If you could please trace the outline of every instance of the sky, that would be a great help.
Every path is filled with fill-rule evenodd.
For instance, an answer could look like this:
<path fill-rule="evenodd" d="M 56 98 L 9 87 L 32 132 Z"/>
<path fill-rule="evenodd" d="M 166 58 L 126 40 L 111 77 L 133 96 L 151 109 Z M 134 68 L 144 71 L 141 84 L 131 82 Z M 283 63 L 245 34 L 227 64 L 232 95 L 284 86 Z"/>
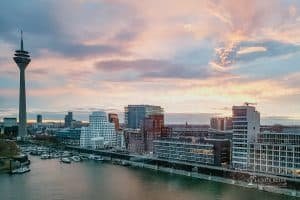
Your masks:
<path fill-rule="evenodd" d="M 162 1 L 132 0 L 0 0 L 0 119 L 6 116 L 17 116 L 19 78 L 18 69 L 12 58 L 15 50 L 19 48 L 21 28 L 24 33 L 24 48 L 30 52 L 32 60 L 26 71 L 27 107 L 30 119 L 34 119 L 37 113 L 42 113 L 47 119 L 61 119 L 66 111 L 73 110 L 81 120 L 87 119 L 87 113 L 100 109 L 121 113 L 127 104 L 148 104 L 161 105 L 170 117 L 166 119 L 171 123 L 174 118 L 178 121 L 208 122 L 208 117 L 216 115 L 221 116 L 230 115 L 232 105 L 241 105 L 245 102 L 257 103 L 256 107 L 265 123 L 300 124 L 300 1 L 296 0 L 166 0 Z"/>

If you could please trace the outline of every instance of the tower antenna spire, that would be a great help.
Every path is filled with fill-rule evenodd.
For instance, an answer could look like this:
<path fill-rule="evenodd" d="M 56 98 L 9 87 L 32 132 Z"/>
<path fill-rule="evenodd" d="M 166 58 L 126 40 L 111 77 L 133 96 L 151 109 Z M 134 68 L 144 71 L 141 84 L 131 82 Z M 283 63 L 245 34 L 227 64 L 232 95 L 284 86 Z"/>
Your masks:
<path fill-rule="evenodd" d="M 21 29 L 21 51 L 23 51 L 23 31 Z"/>

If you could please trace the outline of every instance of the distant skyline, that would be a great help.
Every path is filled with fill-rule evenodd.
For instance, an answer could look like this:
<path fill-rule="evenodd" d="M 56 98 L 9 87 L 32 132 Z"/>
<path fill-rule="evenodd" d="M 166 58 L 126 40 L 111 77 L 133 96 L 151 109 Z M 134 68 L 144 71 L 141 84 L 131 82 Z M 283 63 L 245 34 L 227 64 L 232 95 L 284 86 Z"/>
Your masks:
<path fill-rule="evenodd" d="M 165 113 L 165 124 L 185 124 L 186 122 L 189 124 L 210 124 L 210 118 L 214 116 L 220 116 L 220 113 Z M 55 122 L 60 123 L 58 122 L 64 123 L 64 117 L 68 112 L 61 112 L 49 111 L 47 112 L 43 112 L 39 113 L 35 112 L 28 112 L 28 123 L 36 122 L 37 114 L 42 114 L 43 122 Z M 272 125 L 276 124 L 289 125 L 300 125 L 300 120 L 296 118 L 291 118 L 287 116 L 281 116 L 271 117 L 273 116 L 268 117 L 262 116 L 261 119 L 261 125 Z M 92 109 L 88 111 L 81 111 L 77 110 L 73 112 L 73 119 L 81 121 L 88 122 L 89 116 L 93 111 L 97 111 L 101 110 L 108 113 L 110 112 L 117 113 L 120 120 L 120 123 L 124 123 L 124 112 L 116 110 Z M 17 115 L 10 114 L 5 117 L 17 117 Z"/>
<path fill-rule="evenodd" d="M 35 115 L 41 113 L 47 118 L 48 114 L 55 120 L 60 117 L 48 113 L 62 113 L 72 109 L 84 118 L 91 108 L 114 110 L 120 113 L 127 104 L 151 104 L 163 106 L 166 113 L 183 113 L 180 119 L 184 122 L 197 116 L 231 115 L 231 105 L 240 105 L 246 102 L 258 102 L 257 109 L 261 114 L 263 121 L 269 119 L 284 124 L 300 124 L 300 75 L 300 2 L 296 0 L 191 0 L 181 1 L 177 0 L 153 1 L 119 0 L 76 0 L 46 1 L 32 0 L 25 1 L 9 0 L 0 0 L 0 119 L 6 116 L 17 116 L 19 79 L 18 70 L 12 58 L 14 51 L 19 45 L 19 30 L 23 28 L 26 48 L 31 54 L 32 61 L 26 73 L 27 103 L 28 119 L 35 119 Z"/>

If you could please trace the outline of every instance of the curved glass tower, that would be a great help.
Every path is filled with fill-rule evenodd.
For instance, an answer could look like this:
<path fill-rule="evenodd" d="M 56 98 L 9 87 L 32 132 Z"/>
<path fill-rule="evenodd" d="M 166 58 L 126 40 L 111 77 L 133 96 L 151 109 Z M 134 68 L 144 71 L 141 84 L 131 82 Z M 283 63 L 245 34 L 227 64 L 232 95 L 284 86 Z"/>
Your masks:
<path fill-rule="evenodd" d="M 20 81 L 19 100 L 19 127 L 18 134 L 21 138 L 27 135 L 27 131 L 26 126 L 27 122 L 26 103 L 26 98 L 25 79 L 25 70 L 27 66 L 30 62 L 31 61 L 30 57 L 29 52 L 25 51 L 23 47 L 23 43 L 22 30 L 21 33 L 21 39 L 20 50 L 16 50 L 14 58 L 13 58 L 15 62 L 18 66 L 20 71 Z"/>

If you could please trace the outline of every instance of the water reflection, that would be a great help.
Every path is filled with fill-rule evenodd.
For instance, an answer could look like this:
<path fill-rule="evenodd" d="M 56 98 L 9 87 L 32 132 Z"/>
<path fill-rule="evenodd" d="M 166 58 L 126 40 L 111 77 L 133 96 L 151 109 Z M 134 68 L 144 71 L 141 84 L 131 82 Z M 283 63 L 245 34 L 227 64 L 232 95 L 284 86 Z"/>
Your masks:
<path fill-rule="evenodd" d="M 102 163 L 88 162 L 66 164 L 62 164 L 55 160 L 41 160 L 36 157 L 32 157 L 31 172 L 26 174 L 13 176 L 4 175 L 0 175 L 0 189 L 1 199 L 9 199 L 13 200 L 22 199 L 26 200 L 37 199 L 79 199 L 92 200 L 96 199 L 109 200 L 185 200 L 213 200 L 217 199 L 224 200 L 250 200 L 254 199 L 259 200 L 265 200 L 270 199 L 274 200 L 293 199 L 288 197 L 229 185 L 186 177 L 137 168 L 131 168 Z"/>

